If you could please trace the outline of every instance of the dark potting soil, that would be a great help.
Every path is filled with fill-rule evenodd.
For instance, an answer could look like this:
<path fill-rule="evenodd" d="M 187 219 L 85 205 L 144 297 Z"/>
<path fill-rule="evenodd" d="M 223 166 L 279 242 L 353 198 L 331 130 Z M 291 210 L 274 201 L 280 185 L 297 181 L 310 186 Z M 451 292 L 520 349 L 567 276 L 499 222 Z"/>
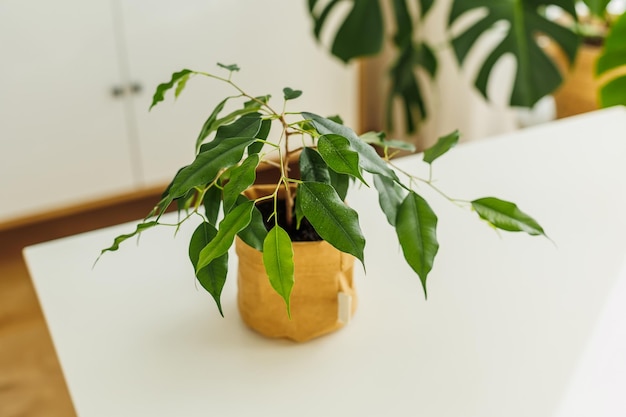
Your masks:
<path fill-rule="evenodd" d="M 292 241 L 318 241 L 323 240 L 317 233 L 309 221 L 305 218 L 302 219 L 299 230 L 295 228 L 297 224 L 295 213 L 293 213 L 292 220 L 293 218 L 292 225 L 287 225 L 286 218 L 286 205 L 284 200 L 279 200 L 277 205 L 278 217 L 278 223 L 289 235 Z M 264 221 L 265 226 L 268 231 L 274 226 L 275 222 L 273 218 L 269 219 L 273 212 L 273 202 L 270 200 L 257 204 L 257 207 L 261 213 Z"/>

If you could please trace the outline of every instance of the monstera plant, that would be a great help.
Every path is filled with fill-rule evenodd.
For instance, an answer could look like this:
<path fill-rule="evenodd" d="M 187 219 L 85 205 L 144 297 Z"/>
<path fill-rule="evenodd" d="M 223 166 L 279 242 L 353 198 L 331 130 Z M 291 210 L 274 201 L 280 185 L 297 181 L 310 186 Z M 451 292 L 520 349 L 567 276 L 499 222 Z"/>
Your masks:
<path fill-rule="evenodd" d="M 575 0 L 451 0 L 451 6 L 445 24 L 450 35 L 449 41 L 460 66 L 465 63 L 469 53 L 484 34 L 497 26 L 506 33 L 484 59 L 473 84 L 483 96 L 487 98 L 487 86 L 495 65 L 504 55 L 510 54 L 516 58 L 517 66 L 510 101 L 511 106 L 531 107 L 546 95 L 551 93 L 560 85 L 562 78 L 557 67 L 540 45 L 537 34 L 546 35 L 563 50 L 570 61 L 574 60 L 579 43 L 579 36 L 573 29 L 556 23 L 545 16 L 545 7 L 556 6 L 576 20 Z M 331 53 L 346 62 L 359 57 L 378 54 L 382 50 L 386 34 L 385 22 L 392 22 L 394 33 L 391 40 L 396 52 L 396 57 L 390 69 L 390 88 L 387 104 L 387 113 L 391 111 L 393 101 L 398 97 L 403 104 L 406 132 L 411 133 L 416 129 L 416 118 L 427 118 L 427 111 L 416 73 L 417 68 L 434 78 L 438 71 L 438 60 L 435 48 L 426 41 L 422 29 L 424 22 L 430 16 L 435 0 L 420 0 L 416 2 L 405 0 L 392 0 L 389 7 L 380 7 L 388 4 L 379 0 L 351 0 L 351 8 L 342 20 L 330 47 Z M 324 26 L 330 26 L 328 17 L 341 12 L 340 2 L 336 0 L 308 0 L 309 11 L 314 21 L 314 36 L 320 40 Z M 460 31 L 456 30 L 462 21 L 471 15 L 470 24 Z"/>
<path fill-rule="evenodd" d="M 595 3 L 602 3 L 593 10 L 590 6 L 590 11 L 606 21 L 608 29 L 603 42 L 603 48 L 596 62 L 595 74 L 600 80 L 599 102 L 602 107 L 607 107 L 615 105 L 626 105 L 626 11 L 618 16 L 611 16 L 607 14 L 607 7 L 609 1 L 605 0 L 601 2 L 596 1 Z"/>

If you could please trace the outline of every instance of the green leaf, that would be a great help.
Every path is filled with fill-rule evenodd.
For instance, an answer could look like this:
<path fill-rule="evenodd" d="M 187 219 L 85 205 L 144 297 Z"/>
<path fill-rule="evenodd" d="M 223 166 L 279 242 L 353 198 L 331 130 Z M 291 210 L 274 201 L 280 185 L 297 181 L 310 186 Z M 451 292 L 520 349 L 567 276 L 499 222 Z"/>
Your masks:
<path fill-rule="evenodd" d="M 186 78 L 188 75 L 194 72 L 188 69 L 183 69 L 182 71 L 172 74 L 171 81 L 158 85 L 153 97 L 152 103 L 150 109 L 160 102 L 164 100 L 164 96 L 166 92 L 170 89 L 180 80 L 184 78 L 186 83 Z"/>
<path fill-rule="evenodd" d="M 459 130 L 457 130 L 449 134 L 439 138 L 437 142 L 433 146 L 426 150 L 424 152 L 423 160 L 430 164 L 435 160 L 447 152 L 458 143 L 460 136 Z"/>
<path fill-rule="evenodd" d="M 419 276 L 426 298 L 427 296 L 427 289 L 426 285 L 427 277 L 432 268 L 439 246 L 436 235 L 437 217 L 426 201 L 416 193 L 411 191 L 400 205 L 397 212 L 396 221 L 396 231 L 405 259 L 410 266 Z"/>
<path fill-rule="evenodd" d="M 223 136 L 216 140 L 204 144 L 200 146 L 204 139 L 214 131 L 222 126 L 233 122 L 242 116 L 256 113 L 261 108 L 263 100 L 265 100 L 270 96 L 256 98 L 260 101 L 251 100 L 245 103 L 243 108 L 234 111 L 219 119 L 213 120 L 210 124 L 208 119 L 202 131 L 197 140 L 196 145 L 200 147 L 200 152 L 203 152 L 217 145 L 223 138 Z"/>
<path fill-rule="evenodd" d="M 205 209 L 205 215 L 209 223 L 213 225 L 217 225 L 217 219 L 219 215 L 220 208 L 222 200 L 222 190 L 215 186 L 212 186 L 206 190 L 203 199 L 203 205 Z"/>
<path fill-rule="evenodd" d="M 391 148 L 414 152 L 416 149 L 414 145 L 410 143 L 399 140 L 392 139 L 387 141 L 385 132 L 377 132 L 371 131 L 365 133 L 360 136 L 360 139 L 367 143 L 373 144 L 378 146 Z"/>
<path fill-rule="evenodd" d="M 286 86 L 283 90 L 284 96 L 284 100 L 290 100 L 295 99 L 301 96 L 303 91 L 299 90 L 294 90 Z"/>
<path fill-rule="evenodd" d="M 626 105 L 626 12 L 616 20 L 606 38 L 603 49 L 596 63 L 596 75 L 601 76 L 606 75 L 607 79 L 603 80 L 603 84 L 600 88 L 600 103 L 602 107 L 609 107 L 615 105 Z"/>
<path fill-rule="evenodd" d="M 545 235 L 543 228 L 532 218 L 527 214 L 521 211 L 516 204 L 498 199 L 493 197 L 487 197 L 471 201 L 472 206 L 479 216 L 497 228 L 508 231 L 515 232 L 520 231 L 528 233 L 530 235 Z"/>
<path fill-rule="evenodd" d="M 611 0 L 582 0 L 589 9 L 592 14 L 600 18 L 604 19 L 606 15 L 607 11 L 606 9 Z"/>
<path fill-rule="evenodd" d="M 331 186 L 327 184 L 312 182 L 304 182 L 299 185 L 297 194 L 304 215 L 322 238 L 339 250 L 353 255 L 364 264 L 364 256 L 363 252 L 365 243 L 358 221 L 358 214 L 352 209 L 345 205 Z"/>
<path fill-rule="evenodd" d="M 345 137 L 334 134 L 327 134 L 319 137 L 318 142 L 318 151 L 328 166 L 336 172 L 351 175 L 367 185 L 361 174 L 359 166 L 359 156 L 357 152 L 351 150 L 349 141 Z"/>
<path fill-rule="evenodd" d="M 575 57 L 579 41 L 578 37 L 573 31 L 547 19 L 542 14 L 546 2 L 531 0 L 504 1 L 498 0 L 481 0 L 467 1 L 455 0 L 449 18 L 450 26 L 467 12 L 482 7 L 488 13 L 452 41 L 455 54 L 459 62 L 463 64 L 473 46 L 483 34 L 497 23 L 502 21 L 507 22 L 510 26 L 504 38 L 494 48 L 483 62 L 475 82 L 476 87 L 486 98 L 488 82 L 495 64 L 506 54 L 513 54 L 518 64 L 510 100 L 512 106 L 532 107 L 538 100 L 554 91 L 560 84 L 562 79 L 556 66 L 539 45 L 538 33 L 548 36 L 565 52 L 572 63 Z M 574 2 L 570 0 L 552 0 L 548 3 L 558 6 L 572 16 L 576 16 Z"/>
<path fill-rule="evenodd" d="M 321 155 L 315 150 L 309 147 L 304 147 L 300 155 L 299 160 L 301 175 L 301 179 L 304 181 L 325 183 L 330 184 L 331 182 L 328 167 Z"/>
<path fill-rule="evenodd" d="M 221 303 L 221 294 L 227 277 L 228 267 L 228 253 L 225 253 L 200 270 L 196 272 L 196 276 L 202 287 L 209 292 L 215 301 L 221 315 L 224 316 Z M 217 229 L 212 225 L 203 221 L 194 232 L 190 240 L 189 251 L 189 259 L 196 270 L 201 250 L 211 242 L 217 234 Z"/>
<path fill-rule="evenodd" d="M 270 230 L 265 239 L 263 246 L 263 261 L 270 283 L 274 289 L 284 300 L 286 304 L 288 317 L 291 317 L 290 304 L 290 297 L 294 283 L 294 267 L 292 243 L 288 234 L 279 226 L 277 225 Z"/>
<path fill-rule="evenodd" d="M 371 173 L 382 175 L 394 180 L 399 180 L 394 171 L 390 169 L 386 163 L 376 152 L 371 146 L 359 139 L 355 132 L 349 128 L 333 121 L 311 113 L 303 112 L 302 114 L 305 119 L 309 119 L 319 134 L 323 135 L 330 134 L 336 134 L 345 138 L 350 142 L 350 147 L 359 154 L 359 166 L 364 170 Z"/>
<path fill-rule="evenodd" d="M 221 63 L 217 63 L 218 66 L 227 70 L 231 72 L 239 71 L 240 69 L 237 64 L 233 64 L 227 65 Z"/>
<path fill-rule="evenodd" d="M 378 0 L 360 0 L 352 2 L 352 7 L 343 21 L 335 36 L 332 46 L 332 54 L 346 62 L 357 57 L 376 54 L 382 47 L 384 36 L 383 18 L 381 8 Z M 318 14 L 314 7 L 309 10 L 315 22 L 314 35 L 319 39 L 323 27 L 328 17 L 340 2 L 333 0 Z"/>
<path fill-rule="evenodd" d="M 330 178 L 330 183 L 337 193 L 341 201 L 345 201 L 349 188 L 350 182 L 350 177 L 345 174 L 338 173 L 332 170 L 327 170 Z"/>
<path fill-rule="evenodd" d="M 238 235 L 245 243 L 261 252 L 263 251 L 263 243 L 267 233 L 263 218 L 261 213 L 255 205 L 252 211 L 252 213 L 250 224 L 238 233 Z M 244 195 L 240 195 L 236 203 L 238 206 L 249 201 Z"/>
<path fill-rule="evenodd" d="M 190 74 L 186 74 L 178 80 L 177 86 L 175 92 L 175 98 L 179 98 L 178 97 L 182 92 L 186 86 L 186 84 L 190 76 Z"/>
<path fill-rule="evenodd" d="M 220 170 L 236 164 L 240 161 L 247 146 L 253 142 L 255 138 L 247 137 L 236 137 L 223 140 L 219 145 L 205 152 L 198 154 L 192 164 L 181 170 L 176 176 L 173 181 L 169 192 L 170 198 L 176 198 L 184 195 L 192 188 L 209 184 L 216 178 Z"/>
<path fill-rule="evenodd" d="M 223 109 L 228 100 L 233 97 L 227 97 L 220 102 L 213 110 L 206 121 L 205 121 L 196 141 L 196 150 L 198 150 L 200 146 L 206 137 L 216 129 L 215 123 L 219 114 Z"/>
<path fill-rule="evenodd" d="M 196 273 L 208 265 L 214 260 L 225 254 L 233 244 L 235 236 L 249 224 L 251 220 L 252 210 L 255 204 L 251 201 L 247 202 L 236 207 L 228 213 L 220 223 L 218 229 L 217 235 L 200 251 L 198 262 L 196 266 Z"/>
<path fill-rule="evenodd" d="M 269 119 L 265 119 L 261 121 L 261 126 L 255 137 L 262 140 L 267 140 L 271 129 L 272 121 Z M 264 145 L 263 142 L 257 141 L 251 144 L 248 148 L 248 154 L 259 153 L 262 149 Z"/>
<path fill-rule="evenodd" d="M 397 212 L 400 205 L 406 197 L 406 193 L 403 188 L 393 181 L 392 181 L 385 177 L 379 176 L 374 176 L 374 185 L 378 192 L 379 196 L 379 204 L 388 221 L 392 226 L 396 225 Z"/>
<path fill-rule="evenodd" d="M 137 235 L 143 231 L 159 224 L 155 221 L 150 222 L 146 222 L 138 224 L 134 232 L 127 234 L 120 235 L 115 238 L 113 244 L 109 247 L 101 251 L 100 256 L 108 251 L 116 251 L 119 249 L 119 245 L 126 240 L 132 237 Z"/>
<path fill-rule="evenodd" d="M 228 124 L 220 124 L 232 114 L 224 118 L 220 119 L 219 123 L 216 121 L 212 127 L 217 127 L 217 131 L 215 137 L 211 142 L 201 145 L 201 141 L 196 143 L 197 146 L 202 145 L 198 148 L 202 153 L 217 146 L 225 139 L 236 137 L 256 137 L 262 126 L 261 116 L 257 111 L 249 112 L 245 109 L 247 113 L 243 114 L 233 122 Z M 243 109 L 237 111 L 242 111 Z"/>
<path fill-rule="evenodd" d="M 224 211 L 229 212 L 241 193 L 254 183 L 256 176 L 256 169 L 260 161 L 258 154 L 253 154 L 248 156 L 241 165 L 234 168 L 231 173 L 231 177 L 224 187 L 223 191 Z"/>

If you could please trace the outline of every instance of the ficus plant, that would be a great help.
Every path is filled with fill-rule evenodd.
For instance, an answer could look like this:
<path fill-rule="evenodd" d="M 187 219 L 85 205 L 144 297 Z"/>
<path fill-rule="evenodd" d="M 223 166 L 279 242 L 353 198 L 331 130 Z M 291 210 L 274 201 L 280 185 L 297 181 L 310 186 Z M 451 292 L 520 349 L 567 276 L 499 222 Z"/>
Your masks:
<path fill-rule="evenodd" d="M 227 277 L 229 250 L 237 236 L 247 244 L 260 251 L 270 284 L 284 300 L 289 314 L 290 296 L 294 284 L 293 234 L 307 225 L 316 231 L 316 239 L 324 240 L 339 250 L 352 255 L 364 264 L 365 239 L 360 226 L 358 213 L 345 203 L 351 181 L 378 190 L 380 207 L 390 225 L 394 227 L 406 261 L 419 277 L 426 296 L 427 278 L 432 268 L 439 246 L 437 239 L 437 217 L 427 201 L 415 191 L 414 184 L 423 183 L 433 188 L 452 201 L 474 211 L 493 227 L 508 231 L 522 231 L 532 235 L 545 235 L 541 226 L 513 203 L 490 197 L 467 201 L 452 199 L 436 188 L 431 179 L 416 177 L 393 166 L 397 149 L 406 150 L 411 145 L 387 139 L 383 133 L 369 132 L 360 136 L 342 123 L 339 117 L 323 117 L 314 113 L 287 111 L 287 106 L 303 92 L 284 87 L 281 108 L 270 105 L 270 95 L 251 95 L 232 81 L 232 75 L 240 69 L 235 65 L 218 65 L 226 72 L 225 76 L 185 69 L 172 75 L 171 80 L 157 87 L 151 107 L 162 101 L 169 90 L 174 89 L 176 97 L 184 90 L 191 78 L 208 78 L 231 86 L 234 94 L 221 100 L 205 121 L 195 142 L 196 158 L 178 171 L 152 211 L 131 233 L 116 237 L 112 245 L 101 252 L 116 251 L 122 242 L 150 228 L 164 226 L 176 228 L 192 217 L 202 220 L 189 240 L 189 256 L 199 282 L 213 297 L 222 316 L 221 293 Z M 257 167 L 261 164 L 273 165 L 280 173 L 271 194 L 252 200 L 243 193 L 255 183 Z M 459 140 L 459 132 L 451 132 L 423 153 L 423 163 L 430 165 L 454 146 Z M 175 223 L 163 222 L 162 216 L 172 204 L 177 206 L 180 215 Z M 297 158 L 300 176 L 293 175 L 289 162 Z M 258 207 L 269 203 L 269 215 L 263 215 Z M 235 110 L 225 111 L 226 105 L 235 105 Z M 279 215 L 280 207 L 285 207 L 285 216 Z M 280 190 L 286 195 L 281 201 Z"/>

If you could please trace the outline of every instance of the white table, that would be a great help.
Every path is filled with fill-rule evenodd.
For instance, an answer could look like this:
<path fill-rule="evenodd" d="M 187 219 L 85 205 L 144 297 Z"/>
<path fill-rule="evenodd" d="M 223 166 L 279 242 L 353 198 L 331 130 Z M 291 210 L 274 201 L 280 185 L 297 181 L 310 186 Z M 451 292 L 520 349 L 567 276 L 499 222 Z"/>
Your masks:
<path fill-rule="evenodd" d="M 183 229 L 175 239 L 168 228 L 145 232 L 138 246 L 129 241 L 118 253 L 105 255 L 93 270 L 95 256 L 114 236 L 132 229 L 131 223 L 25 248 L 25 255 L 79 417 L 240 416 L 338 416 L 518 417 L 626 416 L 626 162 L 626 108 L 613 108 L 491 139 L 459 146 L 434 164 L 439 186 L 454 197 L 470 199 L 491 195 L 512 200 L 537 219 L 556 243 L 519 234 L 498 234 L 467 212 L 423 190 L 438 214 L 441 249 L 429 281 L 429 301 L 424 300 L 418 279 L 403 262 L 394 233 L 376 208 L 376 192 L 363 187 L 349 196 L 349 204 L 364 211 L 360 219 L 368 242 L 366 253 L 367 277 L 357 268 L 360 307 L 350 325 L 338 332 L 305 344 L 265 339 L 243 327 L 236 310 L 234 275 L 230 276 L 223 297 L 226 319 L 220 318 L 210 296 L 194 283 L 193 271 L 187 260 L 187 242 L 192 226 Z M 399 162 L 404 168 L 415 170 L 417 158 L 410 157 Z"/>

